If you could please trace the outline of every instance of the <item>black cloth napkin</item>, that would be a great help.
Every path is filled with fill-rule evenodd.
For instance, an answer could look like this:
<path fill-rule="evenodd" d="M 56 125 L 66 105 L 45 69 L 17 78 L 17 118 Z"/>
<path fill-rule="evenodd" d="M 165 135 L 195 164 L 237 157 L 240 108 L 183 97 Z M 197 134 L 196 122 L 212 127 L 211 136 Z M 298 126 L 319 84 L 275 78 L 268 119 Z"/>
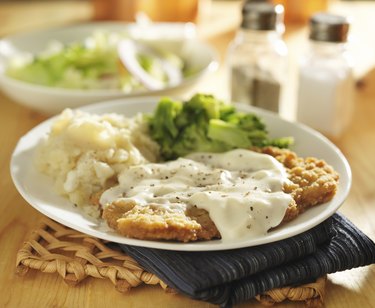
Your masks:
<path fill-rule="evenodd" d="M 232 250 L 203 252 L 180 252 L 124 245 L 120 245 L 121 249 L 136 260 L 143 268 L 156 275 L 168 285 L 183 294 L 195 299 L 202 300 L 225 307 L 229 307 L 247 300 L 270 289 L 303 284 L 314 280 L 323 275 L 375 263 L 375 244 L 345 217 L 337 213 L 312 229 L 288 239 L 268 244 L 252 247 Z"/>

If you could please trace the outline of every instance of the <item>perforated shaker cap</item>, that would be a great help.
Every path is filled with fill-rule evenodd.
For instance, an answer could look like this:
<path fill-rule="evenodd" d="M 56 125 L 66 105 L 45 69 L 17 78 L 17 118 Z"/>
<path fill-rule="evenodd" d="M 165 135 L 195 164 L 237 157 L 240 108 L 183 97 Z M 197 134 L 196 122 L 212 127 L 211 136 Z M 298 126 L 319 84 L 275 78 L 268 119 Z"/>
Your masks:
<path fill-rule="evenodd" d="M 245 29 L 256 30 L 275 30 L 283 24 L 284 7 L 281 5 L 273 5 L 269 3 L 263 2 L 259 2 L 249 1 L 244 4 L 242 11 L 242 20 L 241 27 Z"/>
<path fill-rule="evenodd" d="M 348 35 L 350 23 L 348 18 L 343 16 L 335 15 L 327 13 L 319 13 L 314 15 L 310 19 L 310 33 L 309 38 L 314 41 L 333 42 L 346 42 Z"/>

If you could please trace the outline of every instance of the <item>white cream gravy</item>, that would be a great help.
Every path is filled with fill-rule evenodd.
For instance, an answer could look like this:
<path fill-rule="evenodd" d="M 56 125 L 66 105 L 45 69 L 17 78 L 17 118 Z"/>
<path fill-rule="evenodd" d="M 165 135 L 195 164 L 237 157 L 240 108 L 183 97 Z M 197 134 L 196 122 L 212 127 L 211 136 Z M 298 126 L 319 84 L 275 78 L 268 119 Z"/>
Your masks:
<path fill-rule="evenodd" d="M 224 240 L 229 240 L 266 234 L 269 229 L 280 224 L 292 199 L 290 195 L 283 192 L 282 188 L 284 183 L 288 181 L 285 169 L 276 159 L 268 155 L 241 149 L 237 149 L 224 153 L 195 153 L 182 158 L 164 163 L 137 165 L 123 171 L 119 178 L 119 185 L 105 191 L 99 202 L 104 206 L 118 199 L 133 200 L 140 205 L 146 205 L 151 204 L 162 208 L 167 211 L 173 210 L 185 211 L 187 207 L 194 206 L 207 210 L 212 220 L 215 224 Z"/>

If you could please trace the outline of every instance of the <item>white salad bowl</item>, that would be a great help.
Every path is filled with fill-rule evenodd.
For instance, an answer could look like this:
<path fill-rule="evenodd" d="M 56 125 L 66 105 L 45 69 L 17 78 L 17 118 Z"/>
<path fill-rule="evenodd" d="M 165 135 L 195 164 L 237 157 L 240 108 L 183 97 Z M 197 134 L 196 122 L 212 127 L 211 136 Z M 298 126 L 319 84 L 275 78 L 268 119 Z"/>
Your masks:
<path fill-rule="evenodd" d="M 11 35 L 0 40 L 0 89 L 14 101 L 47 114 L 55 114 L 66 108 L 76 108 L 91 103 L 124 97 L 134 97 L 148 95 L 162 95 L 180 92 L 193 86 L 208 73 L 216 70 L 218 66 L 218 57 L 215 49 L 209 45 L 198 40 L 195 35 L 195 29 L 192 24 L 174 23 L 156 23 L 146 26 L 129 23 L 113 22 L 95 22 Z M 92 90 L 70 89 L 43 86 L 18 80 L 6 75 L 6 69 L 9 62 L 14 56 L 26 53 L 37 54 L 45 50 L 50 41 L 58 41 L 65 44 L 82 41 L 94 32 L 102 30 L 108 32 L 118 32 L 125 33 L 131 38 L 141 41 L 146 41 L 155 47 L 163 48 L 168 51 L 173 52 L 181 58 L 192 73 L 180 82 L 158 90 L 140 90 L 128 93 L 115 89 L 96 89 Z"/>

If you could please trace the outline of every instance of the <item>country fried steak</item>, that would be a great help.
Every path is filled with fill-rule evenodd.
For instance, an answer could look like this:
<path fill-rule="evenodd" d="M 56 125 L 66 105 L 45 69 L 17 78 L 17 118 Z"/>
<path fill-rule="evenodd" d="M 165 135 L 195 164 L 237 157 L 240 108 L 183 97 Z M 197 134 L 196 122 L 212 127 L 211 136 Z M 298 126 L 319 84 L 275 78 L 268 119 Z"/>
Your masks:
<path fill-rule="evenodd" d="M 283 221 L 286 222 L 291 220 L 309 208 L 330 201 L 336 193 L 338 184 L 339 176 L 335 170 L 323 160 L 312 157 L 303 158 L 297 156 L 297 154 L 289 150 L 272 147 L 265 147 L 258 151 L 275 157 L 278 161 L 284 165 L 288 173 L 288 177 L 293 184 L 284 186 L 284 191 L 291 194 L 295 202 L 295 205 L 291 205 L 287 211 Z"/>
<path fill-rule="evenodd" d="M 103 217 L 111 228 L 115 229 L 119 233 L 127 237 L 140 239 L 159 240 L 175 240 L 185 242 L 200 240 L 207 240 L 220 237 L 220 234 L 215 225 L 210 218 L 207 211 L 193 207 L 185 213 L 181 212 L 164 211 L 159 208 L 152 205 L 146 206 L 139 206 L 133 202 L 118 200 L 106 207 L 103 212 Z"/>
<path fill-rule="evenodd" d="M 122 235 L 132 238 L 150 240 L 174 240 L 184 242 L 215 239 L 221 237 L 219 232 L 206 210 L 193 207 L 188 208 L 186 212 L 180 211 L 165 210 L 151 204 L 144 206 L 138 205 L 133 201 L 125 201 L 120 199 L 113 202 L 104 207 L 102 215 L 103 219 L 107 221 L 108 225 Z M 286 169 L 290 183 L 284 185 L 283 189 L 285 193 L 291 194 L 293 198 L 287 209 L 282 223 L 290 221 L 311 207 L 324 203 L 332 199 L 337 189 L 339 176 L 327 163 L 322 160 L 310 157 L 306 158 L 298 157 L 293 151 L 272 147 L 251 149 L 255 151 L 270 155 L 277 159 Z"/>

